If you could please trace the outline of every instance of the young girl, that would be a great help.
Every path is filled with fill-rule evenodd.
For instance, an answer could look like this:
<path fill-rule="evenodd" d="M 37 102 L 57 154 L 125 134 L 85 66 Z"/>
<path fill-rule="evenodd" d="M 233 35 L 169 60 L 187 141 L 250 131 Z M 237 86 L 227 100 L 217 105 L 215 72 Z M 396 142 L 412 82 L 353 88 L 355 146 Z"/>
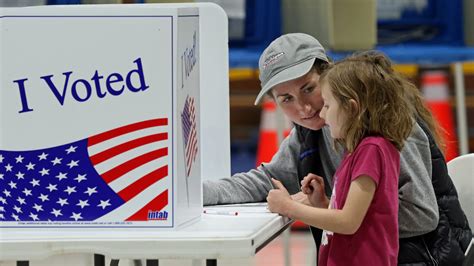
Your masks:
<path fill-rule="evenodd" d="M 324 183 L 321 177 L 311 174 L 305 177 L 302 183 L 302 191 L 309 196 L 311 207 L 292 200 L 283 185 L 278 180 L 273 180 L 276 189 L 270 191 L 267 198 L 268 204 L 270 210 L 319 228 L 324 230 L 322 242 L 318 258 L 320 266 L 329 265 L 396 265 L 398 252 L 398 180 L 400 164 L 400 154 L 404 141 L 410 134 L 414 121 L 407 103 L 407 98 L 386 66 L 390 66 L 386 57 L 379 53 L 366 53 L 362 55 L 356 55 L 335 64 L 321 75 L 320 83 L 324 106 L 320 114 L 327 124 L 336 143 L 345 150 L 344 158 L 334 176 L 333 192 L 330 201 L 324 196 Z"/>

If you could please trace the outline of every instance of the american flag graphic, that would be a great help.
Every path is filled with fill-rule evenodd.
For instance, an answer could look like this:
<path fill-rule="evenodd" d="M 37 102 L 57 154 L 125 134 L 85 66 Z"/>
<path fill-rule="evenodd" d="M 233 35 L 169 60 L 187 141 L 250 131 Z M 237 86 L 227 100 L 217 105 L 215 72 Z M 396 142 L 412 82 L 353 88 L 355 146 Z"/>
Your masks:
<path fill-rule="evenodd" d="M 181 115 L 182 119 L 182 125 L 184 148 L 185 159 L 186 171 L 186 177 L 189 177 L 192 166 L 194 161 L 195 161 L 198 150 L 198 142 L 196 124 L 196 119 L 195 102 L 193 97 L 187 96 Z"/>
<path fill-rule="evenodd" d="M 168 206 L 168 188 L 163 182 L 168 178 L 168 118 L 160 118 L 135 123 L 110 130 L 79 141 L 55 147 L 29 151 L 0 151 L 0 222 L 29 221 L 69 221 L 73 222 L 84 221 L 102 222 L 111 221 L 146 221 L 150 210 L 159 211 Z"/>

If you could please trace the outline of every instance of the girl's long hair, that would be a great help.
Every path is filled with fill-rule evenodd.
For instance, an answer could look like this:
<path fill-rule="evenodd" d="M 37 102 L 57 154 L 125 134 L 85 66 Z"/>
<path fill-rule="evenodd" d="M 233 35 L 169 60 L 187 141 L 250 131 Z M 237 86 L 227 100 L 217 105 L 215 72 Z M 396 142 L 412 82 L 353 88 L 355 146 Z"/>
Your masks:
<path fill-rule="evenodd" d="M 410 107 L 409 99 L 411 94 L 404 89 L 398 76 L 393 70 L 387 57 L 378 52 L 366 52 L 356 54 L 336 63 L 321 75 L 320 82 L 322 87 L 329 88 L 339 104 L 341 109 L 346 115 L 346 123 L 341 127 L 343 139 L 335 140 L 344 146 L 348 152 L 353 152 L 363 138 L 369 136 L 382 136 L 394 144 L 398 150 L 402 149 L 405 141 L 411 133 L 415 120 L 413 107 Z M 354 100 L 357 104 L 353 104 L 350 100 Z M 326 84 L 330 86 L 322 86 Z"/>

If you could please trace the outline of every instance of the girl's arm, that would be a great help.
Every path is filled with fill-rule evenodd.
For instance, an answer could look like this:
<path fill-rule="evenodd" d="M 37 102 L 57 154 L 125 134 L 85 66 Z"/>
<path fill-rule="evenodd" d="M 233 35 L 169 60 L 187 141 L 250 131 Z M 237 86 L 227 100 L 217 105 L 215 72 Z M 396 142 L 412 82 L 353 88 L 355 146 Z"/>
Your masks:
<path fill-rule="evenodd" d="M 285 188 L 279 181 L 274 180 L 274 184 L 277 189 L 271 190 L 267 198 L 270 211 L 279 213 L 294 219 L 299 220 L 309 225 L 340 234 L 354 234 L 360 226 L 372 201 L 376 188 L 376 184 L 370 176 L 363 175 L 351 182 L 351 183 L 344 207 L 340 210 L 334 209 L 325 209 L 308 206 L 292 200 Z"/>

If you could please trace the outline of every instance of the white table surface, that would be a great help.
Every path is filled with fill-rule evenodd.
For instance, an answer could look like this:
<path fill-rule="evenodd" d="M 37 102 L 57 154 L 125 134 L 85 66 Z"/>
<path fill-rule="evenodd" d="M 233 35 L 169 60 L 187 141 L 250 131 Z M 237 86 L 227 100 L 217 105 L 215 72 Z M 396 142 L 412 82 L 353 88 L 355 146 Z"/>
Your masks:
<path fill-rule="evenodd" d="M 173 230 L 161 230 L 145 229 L 147 230 L 106 228 L 100 229 L 60 229 L 0 228 L 0 260 L 28 260 L 43 259 L 49 256 L 73 253 L 93 253 L 102 254 L 115 259 L 206 259 L 237 258 L 250 257 L 290 225 L 292 220 L 267 211 L 265 206 L 243 206 L 222 205 L 203 208 L 225 211 L 238 211 L 238 216 L 228 215 L 203 214 L 201 220 L 179 229 Z"/>

